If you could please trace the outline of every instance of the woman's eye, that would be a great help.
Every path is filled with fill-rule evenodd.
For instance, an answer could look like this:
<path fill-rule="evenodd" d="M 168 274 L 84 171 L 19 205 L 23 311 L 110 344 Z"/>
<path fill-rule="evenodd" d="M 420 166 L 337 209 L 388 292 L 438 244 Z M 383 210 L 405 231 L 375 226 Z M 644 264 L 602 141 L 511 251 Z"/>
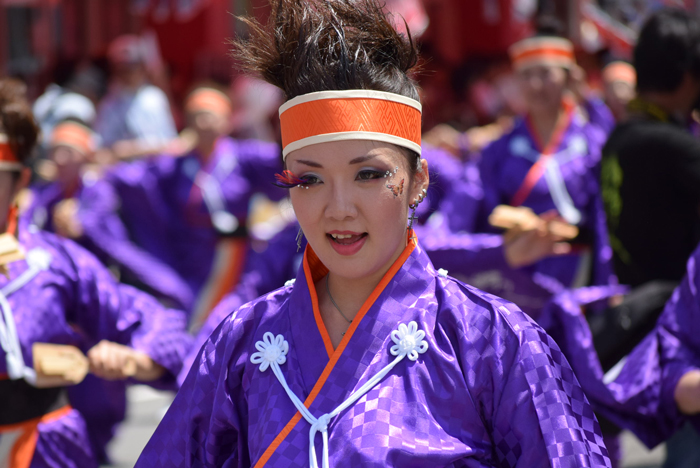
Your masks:
<path fill-rule="evenodd" d="M 320 179 L 316 176 L 312 175 L 305 175 L 299 178 L 303 182 L 299 185 L 305 186 L 314 185 L 318 183 L 320 183 Z"/>
<path fill-rule="evenodd" d="M 358 173 L 357 178 L 359 180 L 370 180 L 377 179 L 381 178 L 385 176 L 385 173 L 383 172 L 378 171 L 374 170 L 363 170 Z"/>

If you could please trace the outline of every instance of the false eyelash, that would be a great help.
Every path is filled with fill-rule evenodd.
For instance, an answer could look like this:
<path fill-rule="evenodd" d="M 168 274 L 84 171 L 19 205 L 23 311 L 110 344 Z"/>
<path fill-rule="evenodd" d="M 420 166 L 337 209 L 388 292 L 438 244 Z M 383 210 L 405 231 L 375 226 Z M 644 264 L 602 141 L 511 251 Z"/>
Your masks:
<path fill-rule="evenodd" d="M 275 174 L 276 181 L 272 183 L 278 187 L 285 188 L 293 188 L 305 184 L 306 182 L 295 175 L 295 174 L 288 170 L 284 170 L 282 174 Z"/>

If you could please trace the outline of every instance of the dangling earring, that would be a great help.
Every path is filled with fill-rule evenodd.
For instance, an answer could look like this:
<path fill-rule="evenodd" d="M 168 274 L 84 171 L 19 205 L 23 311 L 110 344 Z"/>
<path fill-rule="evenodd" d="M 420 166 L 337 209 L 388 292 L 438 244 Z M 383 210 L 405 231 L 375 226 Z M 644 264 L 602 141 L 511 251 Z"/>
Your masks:
<path fill-rule="evenodd" d="M 411 214 L 408 219 L 409 219 L 408 231 L 409 229 L 410 231 L 413 227 L 414 221 L 416 218 L 416 209 L 418 205 L 415 203 L 412 204 L 408 206 L 411 210 Z"/>
<path fill-rule="evenodd" d="M 416 210 L 419 204 L 423 201 L 427 194 L 427 189 L 422 189 L 421 193 L 419 193 L 418 197 L 412 204 L 408 205 L 411 210 L 411 215 L 409 218 L 409 224 L 408 228 L 410 231 L 413 227 L 414 221 L 417 219 L 416 214 Z"/>
<path fill-rule="evenodd" d="M 303 232 L 301 228 L 300 228 L 296 237 L 297 251 L 301 250 L 302 239 L 303 237 Z"/>

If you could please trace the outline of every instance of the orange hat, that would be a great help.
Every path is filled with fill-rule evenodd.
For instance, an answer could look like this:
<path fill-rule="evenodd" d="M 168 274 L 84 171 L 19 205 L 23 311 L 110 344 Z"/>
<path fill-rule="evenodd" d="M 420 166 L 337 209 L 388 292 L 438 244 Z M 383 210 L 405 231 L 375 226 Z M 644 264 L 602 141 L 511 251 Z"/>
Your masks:
<path fill-rule="evenodd" d="M 24 167 L 10 145 L 7 135 L 0 133 L 0 170 L 13 171 L 22 170 Z"/>
<path fill-rule="evenodd" d="M 372 140 L 386 142 L 410 149 L 421 155 L 421 125 L 422 107 L 418 101 L 401 95 L 371 90 L 317 91 L 297 97 L 282 105 L 279 110 L 281 125 L 284 158 L 291 152 L 313 144 L 345 140 Z"/>
<path fill-rule="evenodd" d="M 603 69 L 602 74 L 603 81 L 606 83 L 610 83 L 618 81 L 625 82 L 632 86 L 636 86 L 636 71 L 632 65 L 623 61 L 616 61 L 610 63 Z"/>
<path fill-rule="evenodd" d="M 523 40 L 511 46 L 509 53 L 513 67 L 517 72 L 531 67 L 540 65 L 551 66 L 557 66 L 569 69 L 575 65 L 574 48 L 572 42 L 564 38 L 543 36 L 541 37 L 534 37 Z"/>
<path fill-rule="evenodd" d="M 222 92 L 212 88 L 204 87 L 194 90 L 187 99 L 185 105 L 185 110 L 189 113 L 199 112 L 203 111 L 207 112 L 211 112 L 218 115 L 227 116 L 231 113 L 232 107 L 230 99 Z"/>
<path fill-rule="evenodd" d="M 78 122 L 68 121 L 57 124 L 54 128 L 51 138 L 51 147 L 62 146 L 67 146 L 75 149 L 83 154 L 88 155 L 95 151 L 95 145 L 94 136 L 92 130 Z"/>

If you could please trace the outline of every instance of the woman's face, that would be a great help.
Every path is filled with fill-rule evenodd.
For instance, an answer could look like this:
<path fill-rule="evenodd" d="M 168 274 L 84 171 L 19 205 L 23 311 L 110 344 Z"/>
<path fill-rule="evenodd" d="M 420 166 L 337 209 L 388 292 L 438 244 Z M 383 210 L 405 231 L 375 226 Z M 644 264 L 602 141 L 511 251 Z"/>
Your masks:
<path fill-rule="evenodd" d="M 289 170 L 307 184 L 290 189 L 291 200 L 300 225 L 309 243 L 325 266 L 336 276 L 348 279 L 357 279 L 382 276 L 405 248 L 409 206 L 428 185 L 427 163 L 422 159 L 423 171 L 412 175 L 406 155 L 394 145 L 371 141 L 350 140 L 312 145 L 290 153 L 286 161 Z"/>
<path fill-rule="evenodd" d="M 211 141 L 216 139 L 228 133 L 229 120 L 229 116 L 217 113 L 206 111 L 200 111 L 188 114 L 188 120 L 191 128 L 195 130 L 200 140 Z"/>
<path fill-rule="evenodd" d="M 51 149 L 50 158 L 55 164 L 57 168 L 57 172 L 58 180 L 64 184 L 70 184 L 75 182 L 80 176 L 81 168 L 86 162 L 87 158 L 85 154 L 72 147 L 64 145 L 59 145 Z"/>
<path fill-rule="evenodd" d="M 540 111 L 555 110 L 559 108 L 567 85 L 568 75 L 564 68 L 553 66 L 534 66 L 518 72 L 522 93 L 529 111 L 534 112 Z"/>

